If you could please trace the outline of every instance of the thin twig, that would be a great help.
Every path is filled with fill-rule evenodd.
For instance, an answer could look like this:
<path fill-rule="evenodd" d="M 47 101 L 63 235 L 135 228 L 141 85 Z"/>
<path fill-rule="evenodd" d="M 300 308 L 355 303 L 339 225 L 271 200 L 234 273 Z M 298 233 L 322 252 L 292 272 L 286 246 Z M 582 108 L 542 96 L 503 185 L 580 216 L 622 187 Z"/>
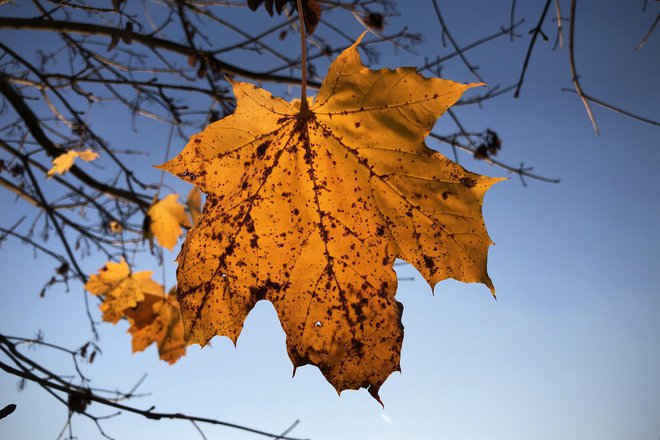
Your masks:
<path fill-rule="evenodd" d="M 522 177 L 526 177 L 549 183 L 559 183 L 561 179 L 550 178 L 530 172 L 534 169 L 531 167 L 524 167 L 522 163 L 520 167 L 515 167 L 490 157 L 487 158 L 483 159 L 485 162 L 503 169 L 508 172 L 516 174 Z M 460 143 L 455 137 L 450 137 L 431 132 L 428 137 L 430 137 L 450 145 L 460 150 L 474 155 L 474 150 L 471 146 Z"/>
<path fill-rule="evenodd" d="M 437 0 L 432 0 L 432 2 L 436 16 L 442 28 L 442 32 L 446 35 L 455 51 L 456 51 L 461 59 L 465 65 L 473 75 L 477 78 L 479 82 L 485 82 L 477 72 L 477 67 L 469 63 L 463 52 L 454 39 L 452 35 L 449 31 L 447 26 L 443 18 L 438 5 Z"/>
<path fill-rule="evenodd" d="M 557 37 L 553 49 L 556 49 L 556 47 L 563 48 L 563 20 L 561 14 L 560 4 L 560 0 L 555 0 L 555 5 L 557 25 Z"/>
<path fill-rule="evenodd" d="M 514 36 L 513 29 L 516 4 L 516 0 L 512 0 L 510 12 L 510 30 L 511 28 L 510 35 L 510 41 L 514 41 Z"/>
<path fill-rule="evenodd" d="M 279 83 L 297 84 L 299 80 L 292 77 L 250 71 L 220 60 L 211 53 L 204 51 L 197 51 L 192 48 L 176 42 L 152 36 L 134 32 L 131 39 L 148 47 L 155 47 L 188 56 L 193 55 L 206 57 L 214 67 L 227 73 L 255 80 Z M 91 35 L 103 35 L 111 37 L 122 30 L 97 24 L 56 20 L 47 21 L 33 18 L 0 17 L 0 28 L 25 30 L 27 29 L 47 31 L 77 33 Z"/>
<path fill-rule="evenodd" d="M 307 100 L 306 88 L 307 86 L 307 72 L 308 68 L 307 63 L 305 26 L 304 22 L 302 4 L 301 0 L 297 0 L 298 13 L 299 17 L 300 25 L 301 54 L 302 58 L 301 64 L 301 95 L 300 112 L 304 114 L 309 111 Z"/>
<path fill-rule="evenodd" d="M 641 41 L 636 47 L 635 50 L 640 50 L 646 43 L 654 31 L 657 25 L 660 20 L 660 12 L 656 17 L 653 23 L 650 28 Z"/>
<path fill-rule="evenodd" d="M 541 29 L 541 27 L 544 21 L 551 2 L 553 0 L 547 0 L 542 13 L 536 27 L 532 31 L 532 37 L 524 60 L 522 69 L 521 73 L 516 90 L 514 94 L 514 98 L 518 98 L 529 63 L 534 46 L 536 41 L 539 34 L 544 35 Z"/>
<path fill-rule="evenodd" d="M 462 47 L 459 51 L 455 51 L 447 55 L 437 58 L 432 62 L 426 64 L 419 69 L 421 70 L 428 70 L 435 66 L 444 62 L 456 56 L 459 56 L 460 53 L 464 53 L 485 43 L 504 35 L 510 34 L 526 20 L 520 19 L 508 28 L 500 28 L 499 31 L 475 41 Z"/>
<path fill-rule="evenodd" d="M 630 112 L 591 96 L 585 93 L 581 96 L 588 101 L 592 102 L 604 108 L 609 110 L 634 119 L 656 126 L 660 126 L 660 122 L 655 120 L 638 115 Z M 562 88 L 562 91 L 574 93 L 578 94 L 574 89 Z"/>
<path fill-rule="evenodd" d="M 202 438 L 203 440 L 207 440 L 207 438 L 204 433 L 200 427 L 194 420 L 190 420 L 190 421 L 196 429 Z"/>
<path fill-rule="evenodd" d="M 573 85 L 585 108 L 595 131 L 596 135 L 600 135 L 600 130 L 593 114 L 592 110 L 580 84 L 575 63 L 574 48 L 575 13 L 577 0 L 571 0 L 570 8 L 569 31 L 569 62 Z"/>
<path fill-rule="evenodd" d="M 278 440 L 282 439 L 288 435 L 300 422 L 301 421 L 297 419 L 285 430 L 276 438 L 273 440 Z"/>
<path fill-rule="evenodd" d="M 67 382 L 42 367 L 40 369 L 46 374 L 46 378 L 38 376 L 32 371 L 25 367 L 18 369 L 12 367 L 4 362 L 0 362 L 0 369 L 10 374 L 36 383 L 52 392 L 59 391 L 78 398 L 99 403 L 103 405 L 142 416 L 151 420 L 169 419 L 184 420 L 228 427 L 275 439 L 288 440 L 302 440 L 290 437 L 284 437 L 280 435 L 216 419 L 186 415 L 181 413 L 165 413 L 152 411 L 153 407 L 147 410 L 143 410 L 119 403 L 96 394 L 88 388 L 78 387 Z M 0 350 L 6 354 L 17 353 L 15 346 L 9 339 L 0 334 Z M 12 356 L 13 360 L 21 365 L 20 360 Z M 37 366 L 36 362 L 30 360 L 30 365 Z M 22 354 L 21 359 L 28 359 Z"/>

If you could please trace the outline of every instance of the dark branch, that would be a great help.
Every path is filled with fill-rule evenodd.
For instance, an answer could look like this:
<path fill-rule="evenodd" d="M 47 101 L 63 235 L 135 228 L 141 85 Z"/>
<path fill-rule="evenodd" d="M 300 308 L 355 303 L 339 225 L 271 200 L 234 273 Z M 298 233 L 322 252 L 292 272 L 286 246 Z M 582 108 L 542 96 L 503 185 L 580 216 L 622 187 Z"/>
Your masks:
<path fill-rule="evenodd" d="M 227 74 L 239 76 L 253 80 L 296 85 L 300 83 L 300 78 L 250 71 L 220 60 L 210 51 L 203 51 L 171 41 L 149 35 L 133 32 L 130 37 L 132 42 L 136 42 L 153 49 L 158 48 L 183 55 L 200 57 L 207 59 L 213 69 Z M 39 18 L 26 18 L 0 17 L 0 28 L 27 30 L 34 30 L 75 33 L 90 35 L 103 35 L 111 37 L 123 34 L 124 30 L 96 24 L 55 20 L 46 20 Z M 313 87 L 320 87 L 318 83 L 310 81 L 309 85 Z"/>
<path fill-rule="evenodd" d="M 105 406 L 142 416 L 151 420 L 169 419 L 174 420 L 185 420 L 227 427 L 275 439 L 290 440 L 303 440 L 298 438 L 289 437 L 211 418 L 193 416 L 180 413 L 166 413 L 152 411 L 152 408 L 144 410 L 125 405 L 99 395 L 93 392 L 88 388 L 76 386 L 65 381 L 42 367 L 38 369 L 47 376 L 45 377 L 39 376 L 29 369 L 25 367 L 18 369 L 0 361 L 0 368 L 7 373 L 38 384 L 49 390 L 62 392 L 70 396 L 99 403 Z M 24 361 L 28 359 L 29 365 L 33 368 L 39 364 L 18 353 L 15 345 L 5 336 L 0 334 L 0 346 L 7 355 L 16 363 L 22 367 Z"/>
<path fill-rule="evenodd" d="M 526 54 L 516 90 L 513 97 L 518 99 L 520 92 L 529 63 L 534 46 L 538 36 L 542 34 L 547 41 L 547 37 L 543 33 L 541 28 L 544 21 L 549 8 L 550 4 L 552 0 L 546 0 L 546 2 L 542 13 L 539 19 L 537 26 L 531 31 L 532 37 Z"/>

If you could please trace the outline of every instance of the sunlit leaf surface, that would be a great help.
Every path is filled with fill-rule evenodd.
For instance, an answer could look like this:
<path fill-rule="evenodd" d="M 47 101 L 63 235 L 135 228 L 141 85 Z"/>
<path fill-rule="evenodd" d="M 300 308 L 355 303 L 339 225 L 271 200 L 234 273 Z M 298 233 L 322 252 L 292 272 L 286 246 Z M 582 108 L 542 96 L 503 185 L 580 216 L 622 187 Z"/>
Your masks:
<path fill-rule="evenodd" d="M 183 327 L 179 314 L 179 307 L 175 290 L 167 295 L 156 295 L 146 294 L 144 299 L 135 308 L 125 310 L 125 315 L 132 324 L 128 330 L 132 337 L 133 352 L 143 351 L 153 343 L 157 344 L 159 355 L 161 359 L 171 364 L 175 363 L 185 352 L 185 345 L 183 335 Z"/>
<path fill-rule="evenodd" d="M 232 83 L 238 104 L 234 114 L 214 123 L 192 138 L 181 154 L 161 167 L 198 187 L 207 197 L 204 211 L 187 236 L 178 259 L 179 299 L 187 342 L 205 345 L 214 335 L 224 335 L 236 342 L 248 313 L 261 298 L 273 302 L 285 332 L 288 352 L 294 366 L 315 364 L 337 390 L 365 388 L 377 399 L 380 386 L 399 365 L 403 328 L 401 323 L 402 305 L 394 299 L 398 282 L 392 266 L 396 257 L 414 264 L 431 286 L 446 278 L 482 283 L 494 290 L 485 268 L 490 241 L 480 212 L 485 191 L 498 180 L 471 173 L 426 146 L 424 140 L 439 116 L 472 86 L 435 78 L 425 79 L 412 68 L 371 70 L 362 65 L 357 50 L 358 41 L 335 60 L 310 110 L 305 111 L 249 83 Z"/>
<path fill-rule="evenodd" d="M 143 301 L 146 294 L 160 296 L 164 295 L 163 287 L 151 279 L 152 275 L 151 271 L 132 272 L 123 257 L 119 263 L 109 262 L 99 270 L 98 274 L 92 274 L 85 285 L 85 289 L 91 293 L 102 297 L 100 308 L 103 313 L 103 320 L 107 322 L 116 323 L 123 315 L 124 310 L 137 306 L 139 302 Z"/>
<path fill-rule="evenodd" d="M 177 194 L 169 194 L 164 199 L 159 200 L 150 207 L 148 211 L 150 231 L 152 235 L 160 245 L 170 250 L 174 248 L 179 237 L 183 233 L 181 228 L 189 228 L 191 224 L 185 212 L 185 207 L 179 203 Z"/>

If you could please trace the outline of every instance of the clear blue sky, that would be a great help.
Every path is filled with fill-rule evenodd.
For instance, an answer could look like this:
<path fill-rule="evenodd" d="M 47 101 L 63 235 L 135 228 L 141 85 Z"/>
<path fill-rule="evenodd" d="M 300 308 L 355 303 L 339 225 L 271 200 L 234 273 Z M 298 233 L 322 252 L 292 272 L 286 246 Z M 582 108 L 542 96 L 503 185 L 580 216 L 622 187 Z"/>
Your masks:
<path fill-rule="evenodd" d="M 261 301 L 248 318 L 236 350 L 226 338 L 216 338 L 208 349 L 190 348 L 186 357 L 172 367 L 158 360 L 154 348 L 131 356 L 127 324 L 99 325 L 103 354 L 86 370 L 95 386 L 129 388 L 146 372 L 149 376 L 140 389 L 153 394 L 131 404 L 210 417 L 278 432 L 298 418 L 302 422 L 291 435 L 315 439 L 533 440 L 656 440 L 660 435 L 660 290 L 656 284 L 660 268 L 659 129 L 595 107 L 603 135 L 596 137 L 580 101 L 560 88 L 571 86 L 567 50 L 551 51 L 554 28 L 549 20 L 544 27 L 552 41 L 537 44 L 520 99 L 504 95 L 479 108 L 456 109 L 468 130 L 495 129 L 504 141 L 500 160 L 533 165 L 540 174 L 563 179 L 558 185 L 530 181 L 525 189 L 516 177 L 495 186 L 486 197 L 484 213 L 489 232 L 496 244 L 489 252 L 489 271 L 499 294 L 495 302 L 484 286 L 445 281 L 435 287 L 435 295 L 411 266 L 401 266 L 399 275 L 416 279 L 401 282 L 397 298 L 405 304 L 402 372 L 393 374 L 381 389 L 384 410 L 365 390 L 336 393 L 314 366 L 301 367 L 293 379 L 282 332 L 272 305 Z M 655 3 L 642 13 L 643 0 L 630 1 L 578 2 L 577 61 L 583 85 L 591 94 L 656 120 L 660 119 L 660 34 L 656 33 L 641 51 L 634 50 L 660 9 Z M 50 290 L 43 300 L 37 294 L 55 267 L 46 257 L 35 259 L 29 248 L 8 240 L 0 250 L 0 332 L 28 337 L 41 328 L 50 342 L 67 341 L 73 347 L 88 337 L 81 286 Z M 16 402 L 18 410 L 0 423 L 0 439 L 55 439 L 66 418 L 66 409 L 34 384 L 17 393 L 17 379 L 0 373 L 0 406 Z M 454 37 L 464 45 L 508 23 L 510 1 L 441 2 Z M 467 53 L 488 83 L 507 85 L 517 80 L 528 37 L 510 43 L 506 38 Z M 130 414 L 105 421 L 103 427 L 114 438 L 196 439 L 195 427 L 185 422 L 152 422 Z M 430 1 L 398 2 L 402 16 L 392 20 L 392 28 L 404 22 L 428 35 L 419 54 L 441 55 L 450 51 L 441 45 Z M 120 143 L 153 151 L 150 163 L 161 163 L 167 131 L 153 122 L 142 122 L 139 136 L 129 126 L 108 126 Z M 421 65 L 425 58 L 384 48 L 380 66 Z M 518 2 L 518 14 L 528 19 L 519 32 L 525 34 L 536 22 L 544 2 Z M 3 221 L 30 211 L 2 191 Z M 457 81 L 475 81 L 459 60 L 453 60 L 442 74 Z M 75 435 L 85 439 L 101 438 L 92 422 L 76 416 Z M 42 350 L 32 353 L 58 372 L 68 371 L 69 363 Z M 501 170 L 463 157 L 462 164 L 471 170 L 494 176 L 508 176 Z M 232 430 L 204 427 L 208 438 L 258 439 Z M 234 10 L 237 20 L 267 20 L 265 12 L 254 13 Z M 167 279 L 173 284 L 175 253 L 166 252 Z M 104 263 L 94 256 L 84 261 L 90 273 Z M 4 43 L 22 45 L 11 32 L 2 32 L 0 38 Z M 454 129 L 450 120 L 442 118 L 438 130 Z M 186 188 L 172 177 L 168 183 L 183 192 Z M 357 38 L 359 25 L 346 26 Z M 566 16 L 569 2 L 561 2 Z M 96 407 L 97 414 L 112 413 Z"/>

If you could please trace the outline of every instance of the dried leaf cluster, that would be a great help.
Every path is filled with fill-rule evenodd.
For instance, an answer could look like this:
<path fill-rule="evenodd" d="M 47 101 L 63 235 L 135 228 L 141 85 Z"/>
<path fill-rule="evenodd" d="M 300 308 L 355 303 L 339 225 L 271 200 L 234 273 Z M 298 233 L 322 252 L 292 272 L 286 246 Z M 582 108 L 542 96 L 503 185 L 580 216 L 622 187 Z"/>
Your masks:
<path fill-rule="evenodd" d="M 176 362 L 185 352 L 185 344 L 183 338 L 183 328 L 179 314 L 178 302 L 174 293 L 166 295 L 162 285 L 152 280 L 152 271 L 132 272 L 123 257 L 119 263 L 109 262 L 95 274 L 91 275 L 85 286 L 86 290 L 102 299 L 100 306 L 104 321 L 115 324 L 125 317 L 130 323 L 129 333 L 133 336 L 133 352 L 142 351 L 153 343 L 157 343 L 160 358 L 170 363 Z"/>

